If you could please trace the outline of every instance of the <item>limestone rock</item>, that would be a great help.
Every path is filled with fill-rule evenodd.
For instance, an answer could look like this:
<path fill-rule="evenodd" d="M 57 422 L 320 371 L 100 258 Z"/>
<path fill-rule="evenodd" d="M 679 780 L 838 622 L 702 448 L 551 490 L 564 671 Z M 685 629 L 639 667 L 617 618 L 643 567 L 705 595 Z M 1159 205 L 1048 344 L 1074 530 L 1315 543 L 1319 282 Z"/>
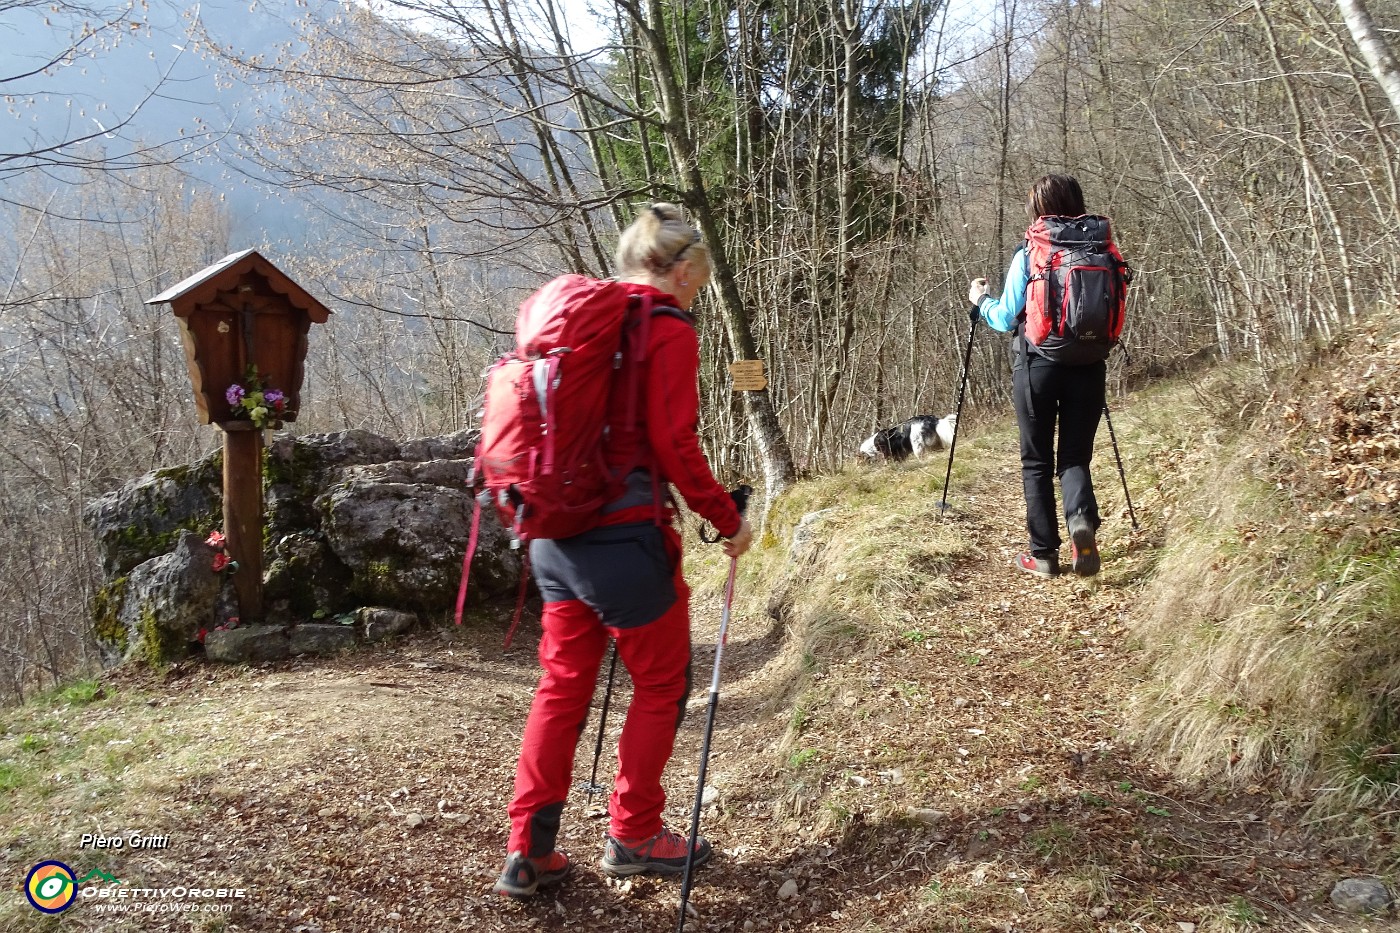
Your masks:
<path fill-rule="evenodd" d="M 396 460 L 399 455 L 398 445 L 374 433 L 357 429 L 341 432 L 280 438 L 267 449 L 265 467 L 266 487 L 264 492 L 267 508 L 266 518 L 271 539 L 275 541 L 292 534 L 319 530 L 321 521 L 314 507 L 315 500 L 329 485 L 337 481 L 341 470 L 350 467 Z"/>
<path fill-rule="evenodd" d="M 401 634 L 418 621 L 418 613 L 446 615 L 455 601 L 473 506 L 465 487 L 477 434 L 470 431 L 397 443 L 368 431 L 354 430 L 340 433 L 281 437 L 268 446 L 265 464 L 266 537 L 263 621 L 281 632 L 294 625 L 354 621 L 351 630 L 370 641 Z M 169 660 L 190 652 L 201 630 L 217 631 L 239 613 L 230 576 L 213 574 L 203 539 L 222 525 L 222 456 L 217 453 L 189 467 L 154 472 L 88 504 L 84 514 L 95 535 L 106 578 L 93 602 L 94 625 L 110 662 L 139 651 Z M 491 509 L 482 518 L 477 556 L 472 569 L 472 603 L 515 597 L 521 562 Z M 235 626 L 240 635 L 218 634 L 209 656 L 241 661 L 286 656 L 292 645 L 285 635 L 257 639 Z M 297 635 L 297 649 L 316 653 L 338 650 L 342 642 Z M 378 608 L 345 618 L 365 604 Z M 323 638 L 347 639 L 344 633 Z"/>
<path fill-rule="evenodd" d="M 311 624 L 295 625 L 290 631 L 289 650 L 292 655 L 333 655 L 353 647 L 357 641 L 354 626 L 337 624 Z"/>
<path fill-rule="evenodd" d="M 1348 878 L 1337 881 L 1329 895 L 1333 904 L 1345 912 L 1355 914 L 1377 913 L 1385 911 L 1391 905 L 1392 897 L 1383 882 L 1373 878 Z"/>
<path fill-rule="evenodd" d="M 288 623 L 333 616 L 356 608 L 350 590 L 353 575 L 349 568 L 337 558 L 320 532 L 305 531 L 287 535 L 274 542 L 272 558 L 265 575 L 264 596 L 268 609 L 268 620 Z"/>
<path fill-rule="evenodd" d="M 205 641 L 205 651 L 207 659 L 228 663 L 253 663 L 267 661 L 283 660 L 289 657 L 290 647 L 286 632 L 279 626 L 255 625 L 223 630 L 209 631 Z"/>
<path fill-rule="evenodd" d="M 362 429 L 353 429 L 345 431 L 321 434 L 281 437 L 269 447 L 268 455 L 283 462 L 299 459 L 313 459 L 317 468 L 323 469 L 342 466 L 385 462 L 399 459 L 399 446 L 391 440 Z"/>
<path fill-rule="evenodd" d="M 398 462 L 345 470 L 342 481 L 317 500 L 330 549 L 353 573 L 352 593 L 363 603 L 440 613 L 448 612 L 457 593 L 473 504 L 464 486 L 470 466 L 469 461 L 433 461 L 417 464 Z M 478 551 L 472 569 L 471 597 L 479 603 L 484 596 L 502 596 L 513 592 L 521 574 L 518 554 L 508 548 L 508 536 L 489 509 L 481 521 Z"/>
<path fill-rule="evenodd" d="M 418 618 L 414 614 L 381 607 L 366 607 L 359 610 L 356 616 L 356 624 L 364 641 L 369 642 L 378 642 L 408 632 L 416 623 Z"/>
<path fill-rule="evenodd" d="M 793 531 L 789 552 L 790 561 L 798 561 L 804 558 L 815 542 L 818 526 L 834 514 L 837 510 L 832 507 L 803 515 Z"/>
<path fill-rule="evenodd" d="M 222 578 L 210 568 L 214 552 L 204 544 L 201 536 L 190 532 L 180 532 L 173 551 L 140 563 L 126 578 L 121 605 L 115 616 L 128 645 L 126 657 L 139 656 L 162 661 L 184 657 L 201 630 L 212 626 Z"/>
<path fill-rule="evenodd" d="M 403 442 L 400 446 L 399 459 L 406 461 L 459 460 L 469 459 L 474 456 L 480 433 L 474 429 L 464 429 L 457 432 L 442 436 L 414 439 Z"/>
<path fill-rule="evenodd" d="M 910 819 L 926 825 L 933 825 L 942 821 L 947 815 L 944 811 L 928 808 L 909 807 L 906 812 Z"/>
<path fill-rule="evenodd" d="M 202 538 L 222 525 L 222 453 L 216 453 L 190 466 L 154 471 L 88 503 L 83 510 L 83 521 L 92 529 L 104 572 L 110 577 L 125 575 L 140 564 L 171 551 L 181 531 L 190 531 Z"/>

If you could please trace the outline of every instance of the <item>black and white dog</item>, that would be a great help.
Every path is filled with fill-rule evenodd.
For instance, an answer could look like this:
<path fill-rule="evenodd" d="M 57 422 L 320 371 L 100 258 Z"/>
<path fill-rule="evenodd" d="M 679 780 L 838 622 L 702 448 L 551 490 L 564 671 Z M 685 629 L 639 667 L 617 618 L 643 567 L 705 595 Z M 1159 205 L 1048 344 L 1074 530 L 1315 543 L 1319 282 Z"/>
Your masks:
<path fill-rule="evenodd" d="M 921 458 L 925 453 L 951 446 L 955 431 L 956 415 L 951 414 L 943 418 L 924 415 L 916 416 L 896 425 L 878 431 L 863 442 L 858 450 L 861 455 L 870 460 L 878 458 L 901 461 L 911 456 Z"/>

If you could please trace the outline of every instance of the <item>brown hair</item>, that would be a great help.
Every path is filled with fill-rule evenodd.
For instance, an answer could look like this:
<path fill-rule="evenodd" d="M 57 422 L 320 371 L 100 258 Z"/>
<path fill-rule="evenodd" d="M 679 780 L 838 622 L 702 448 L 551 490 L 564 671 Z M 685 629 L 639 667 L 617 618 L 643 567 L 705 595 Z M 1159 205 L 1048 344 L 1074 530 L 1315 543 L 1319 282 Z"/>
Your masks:
<path fill-rule="evenodd" d="M 1086 213 L 1083 195 L 1080 185 L 1073 176 L 1059 174 L 1047 174 L 1036 181 L 1030 189 L 1027 204 L 1028 218 L 1033 221 L 1042 216 L 1063 216 L 1078 217 Z"/>
<path fill-rule="evenodd" d="M 618 274 L 622 277 L 642 275 L 664 275 L 683 259 L 691 261 L 702 281 L 708 280 L 710 272 L 709 251 L 698 233 L 685 219 L 680 206 L 668 203 L 653 203 L 643 210 L 621 235 L 615 257 Z"/>

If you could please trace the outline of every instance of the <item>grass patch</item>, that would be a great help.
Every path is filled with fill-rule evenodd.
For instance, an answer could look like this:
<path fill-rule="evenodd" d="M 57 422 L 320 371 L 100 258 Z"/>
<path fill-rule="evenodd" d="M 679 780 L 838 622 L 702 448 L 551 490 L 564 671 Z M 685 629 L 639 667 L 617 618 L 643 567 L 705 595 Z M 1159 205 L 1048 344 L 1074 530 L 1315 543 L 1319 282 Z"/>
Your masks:
<path fill-rule="evenodd" d="M 148 706 L 144 694 L 116 693 L 91 681 L 80 681 L 0 713 L 0 813 L 5 816 L 0 834 L 0 845 L 36 846 L 57 851 L 66 847 L 71 828 L 94 819 L 110 823 L 109 809 L 115 803 L 146 815 L 135 822 L 156 827 L 169 787 L 189 776 L 216 771 L 219 757 L 235 749 L 238 743 L 232 735 L 215 739 L 201 733 L 200 723 L 213 709 L 183 709 L 173 715 Z M 60 826 L 45 816 L 60 811 L 66 814 Z"/>
<path fill-rule="evenodd" d="M 1049 862 L 1064 858 L 1069 852 L 1074 842 L 1074 831 L 1067 825 L 1059 821 L 1052 821 L 1049 826 L 1031 833 L 1026 837 L 1027 845 L 1044 861 Z"/>
<path fill-rule="evenodd" d="M 1392 636 L 1400 614 L 1400 511 L 1391 477 L 1400 458 L 1388 438 L 1400 437 L 1400 415 L 1380 402 L 1400 378 L 1400 336 L 1359 349 L 1357 360 L 1327 363 L 1293 387 L 1270 386 L 1244 369 L 1218 371 L 1203 386 L 1156 407 L 1151 416 L 1204 427 L 1200 441 L 1181 450 L 1161 557 L 1131 632 L 1145 650 L 1148 676 L 1130 714 L 1130 731 L 1181 775 L 1241 787 L 1272 782 L 1295 794 L 1322 787 L 1313 816 L 1319 820 L 1357 809 L 1400 802 L 1400 642 Z"/>
<path fill-rule="evenodd" d="M 1232 898 L 1230 903 L 1225 910 L 1225 915 L 1229 921 L 1236 924 L 1259 925 L 1267 923 L 1267 917 L 1243 897 L 1237 895 Z"/>
<path fill-rule="evenodd" d="M 953 524 L 943 521 L 938 511 L 945 461 L 852 468 L 797 484 L 771 505 L 762 539 L 739 563 L 735 602 L 736 619 L 768 619 L 783 632 L 766 701 L 769 712 L 793 706 L 786 736 L 780 744 L 780 755 L 792 756 L 808 717 L 803 710 L 805 688 L 835 658 L 858 657 L 880 644 L 925 645 L 937 636 L 926 621 L 951 603 L 955 590 L 947 572 L 968 546 Z M 716 548 L 700 545 L 687 548 L 686 567 L 698 600 L 712 600 L 720 592 L 729 563 Z M 802 527 L 806 542 L 792 554 L 791 543 L 804 518 L 818 513 Z M 972 472 L 976 457 L 959 446 L 959 461 Z"/>
<path fill-rule="evenodd" d="M 75 706 L 85 706 L 102 699 L 105 694 L 98 681 L 91 679 L 84 679 L 60 688 L 58 692 L 59 698 L 65 703 Z"/>

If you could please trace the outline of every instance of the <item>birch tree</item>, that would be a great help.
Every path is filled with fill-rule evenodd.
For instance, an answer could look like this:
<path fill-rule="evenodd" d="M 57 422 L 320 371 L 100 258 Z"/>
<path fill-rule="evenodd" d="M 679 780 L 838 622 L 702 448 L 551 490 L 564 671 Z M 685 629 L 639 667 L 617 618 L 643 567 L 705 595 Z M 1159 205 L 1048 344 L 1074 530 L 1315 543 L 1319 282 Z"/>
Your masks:
<path fill-rule="evenodd" d="M 1355 42 L 1366 61 L 1374 78 L 1386 94 L 1397 117 L 1400 118 L 1400 67 L 1363 0 L 1338 0 L 1338 7 Z"/>

